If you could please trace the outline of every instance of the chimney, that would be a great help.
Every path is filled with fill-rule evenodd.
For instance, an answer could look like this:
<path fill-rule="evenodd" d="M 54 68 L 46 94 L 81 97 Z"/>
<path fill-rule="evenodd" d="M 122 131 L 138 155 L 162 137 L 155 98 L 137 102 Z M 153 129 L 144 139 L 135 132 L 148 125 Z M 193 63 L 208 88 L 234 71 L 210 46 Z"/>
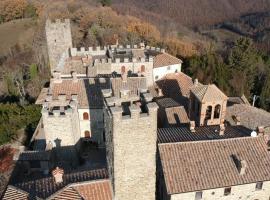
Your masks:
<path fill-rule="evenodd" d="M 237 155 L 233 154 L 232 153 L 231 157 L 240 175 L 244 175 L 247 167 L 247 162 L 244 160 L 239 159 Z"/>
<path fill-rule="evenodd" d="M 78 82 L 77 74 L 75 71 L 73 72 L 72 73 L 73 82 Z"/>
<path fill-rule="evenodd" d="M 196 132 L 195 127 L 195 121 L 190 121 L 190 130 L 192 133 Z"/>
<path fill-rule="evenodd" d="M 219 135 L 224 135 L 225 129 L 225 125 L 224 124 L 220 124 L 220 130 Z"/>
<path fill-rule="evenodd" d="M 163 93 L 161 88 L 157 88 L 158 90 L 158 96 L 163 96 Z"/>
<path fill-rule="evenodd" d="M 235 121 L 236 125 L 241 125 L 240 116 L 235 116 Z"/>
<path fill-rule="evenodd" d="M 260 126 L 256 129 L 258 129 L 258 134 L 259 136 L 263 136 L 265 131 L 264 128 L 264 126 Z"/>
<path fill-rule="evenodd" d="M 122 80 L 123 82 L 127 82 L 127 73 L 125 72 L 124 71 L 121 75 Z"/>
<path fill-rule="evenodd" d="M 64 170 L 58 167 L 56 167 L 52 172 L 52 174 L 56 183 L 62 183 L 63 182 L 63 178 Z"/>
<path fill-rule="evenodd" d="M 245 160 L 241 160 L 240 163 L 240 167 L 239 171 L 240 175 L 246 174 L 245 173 L 247 166 L 247 162 Z"/>
<path fill-rule="evenodd" d="M 61 73 L 56 71 L 54 72 L 53 73 L 53 79 L 54 83 L 62 83 Z"/>
<path fill-rule="evenodd" d="M 199 84 L 197 77 L 194 81 L 194 86 L 198 86 L 198 82 Z"/>

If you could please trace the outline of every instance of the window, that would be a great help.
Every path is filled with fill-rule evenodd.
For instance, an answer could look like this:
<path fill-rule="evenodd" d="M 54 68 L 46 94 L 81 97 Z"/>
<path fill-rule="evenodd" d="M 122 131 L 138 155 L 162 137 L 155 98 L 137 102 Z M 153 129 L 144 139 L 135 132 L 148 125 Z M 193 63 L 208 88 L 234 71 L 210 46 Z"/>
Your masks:
<path fill-rule="evenodd" d="M 91 137 L 91 133 L 88 131 L 86 131 L 84 132 L 85 138 L 90 138 Z"/>
<path fill-rule="evenodd" d="M 126 71 L 125 66 L 122 66 L 121 69 L 121 73 L 125 73 Z"/>
<path fill-rule="evenodd" d="M 89 120 L 89 114 L 86 112 L 84 112 L 83 115 L 83 120 Z"/>
<path fill-rule="evenodd" d="M 205 120 L 210 120 L 211 119 L 212 111 L 212 106 L 208 106 L 206 111 Z"/>
<path fill-rule="evenodd" d="M 195 196 L 195 200 L 198 200 L 202 199 L 202 191 L 198 191 L 200 192 L 196 192 Z"/>
<path fill-rule="evenodd" d="M 261 190 L 263 186 L 263 182 L 257 182 L 256 184 L 256 188 L 254 189 L 258 190 Z"/>
<path fill-rule="evenodd" d="M 220 105 L 216 105 L 215 107 L 214 114 L 214 118 L 216 119 L 220 118 L 220 114 L 221 106 Z"/>
<path fill-rule="evenodd" d="M 143 64 L 141 67 L 141 72 L 145 72 L 145 66 Z"/>
<path fill-rule="evenodd" d="M 227 196 L 231 194 L 231 187 L 227 187 L 229 188 L 225 188 L 224 191 L 224 195 Z"/>

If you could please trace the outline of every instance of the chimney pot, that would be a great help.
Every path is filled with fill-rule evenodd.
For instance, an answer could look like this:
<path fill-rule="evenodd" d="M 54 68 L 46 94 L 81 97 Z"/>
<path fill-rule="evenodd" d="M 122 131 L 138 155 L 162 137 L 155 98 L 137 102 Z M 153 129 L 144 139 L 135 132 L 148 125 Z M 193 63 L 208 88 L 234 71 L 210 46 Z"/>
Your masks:
<path fill-rule="evenodd" d="M 199 84 L 197 77 L 194 81 L 194 86 L 198 86 L 198 82 Z"/>
<path fill-rule="evenodd" d="M 225 129 L 225 125 L 224 124 L 220 124 L 220 131 L 219 135 L 224 135 Z"/>
<path fill-rule="evenodd" d="M 245 160 L 241 160 L 240 163 L 241 167 L 240 165 L 240 175 L 246 174 L 245 173 L 247 166 L 247 162 Z"/>
<path fill-rule="evenodd" d="M 62 183 L 63 182 L 63 178 L 64 170 L 58 167 L 56 167 L 52 172 L 52 174 L 56 183 Z"/>
<path fill-rule="evenodd" d="M 125 72 L 121 74 L 121 77 L 123 82 L 127 82 L 127 73 Z"/>
<path fill-rule="evenodd" d="M 195 121 L 190 121 L 190 130 L 192 133 L 196 132 L 195 127 Z"/>
<path fill-rule="evenodd" d="M 264 127 L 265 126 L 259 126 L 258 129 L 258 135 L 260 136 L 264 135 L 264 130 L 265 132 Z"/>

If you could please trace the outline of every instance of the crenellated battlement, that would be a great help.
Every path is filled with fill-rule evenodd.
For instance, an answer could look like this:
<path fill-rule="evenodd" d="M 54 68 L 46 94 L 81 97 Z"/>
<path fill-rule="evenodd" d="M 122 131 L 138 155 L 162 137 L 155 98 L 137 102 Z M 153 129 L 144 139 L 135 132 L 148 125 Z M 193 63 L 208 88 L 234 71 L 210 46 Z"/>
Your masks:
<path fill-rule="evenodd" d="M 48 118 L 57 117 L 71 117 L 71 116 L 73 112 L 73 108 L 71 107 L 66 107 L 62 106 L 60 107 L 55 107 L 51 109 L 50 109 L 47 107 L 43 107 L 41 113 L 42 111 L 42 116 L 45 117 L 50 117 Z"/>
<path fill-rule="evenodd" d="M 59 19 L 53 20 L 47 19 L 46 22 L 46 27 L 55 28 L 63 28 L 61 27 L 69 28 L 70 26 L 70 19 L 65 19 L 63 20 Z"/>
<path fill-rule="evenodd" d="M 146 46 L 141 44 L 139 45 L 112 45 L 101 47 L 99 46 L 95 47 L 91 47 L 71 48 L 70 51 L 71 56 L 76 56 L 95 55 L 106 55 L 108 49 L 109 50 L 115 51 L 117 50 L 121 50 L 144 49 L 162 53 L 166 52 L 165 51 L 165 49 L 162 49 L 158 47 L 148 46 L 144 47 Z"/>
<path fill-rule="evenodd" d="M 95 59 L 94 62 L 94 66 L 101 64 L 106 64 L 117 63 L 115 64 L 120 63 L 150 63 L 154 61 L 154 58 L 153 57 L 145 58 L 138 58 L 140 59 L 132 58 L 132 59 L 127 57 L 125 58 L 121 58 L 123 59 L 118 58 L 112 59 L 111 58 L 105 59 L 106 58 L 99 59 Z"/>
<path fill-rule="evenodd" d="M 156 115 L 156 112 L 158 108 L 157 104 L 154 102 L 152 102 L 153 96 L 149 93 L 141 93 L 140 97 L 136 96 L 137 97 L 133 99 L 129 99 L 131 105 L 126 104 L 125 106 L 126 101 L 122 101 L 122 99 L 110 95 L 113 93 L 109 90 L 103 90 L 102 92 L 105 99 L 106 106 L 110 109 L 111 115 L 120 120 L 135 119 L 148 117 L 152 117 L 152 115 Z M 137 103 L 132 103 L 132 102 L 136 102 Z"/>
<path fill-rule="evenodd" d="M 76 48 L 71 48 L 70 50 L 71 56 L 78 56 L 95 55 L 106 55 L 107 49 L 107 47 L 103 46 L 105 47 L 96 46 L 98 47 L 92 47 L 84 48 L 86 47 Z"/>

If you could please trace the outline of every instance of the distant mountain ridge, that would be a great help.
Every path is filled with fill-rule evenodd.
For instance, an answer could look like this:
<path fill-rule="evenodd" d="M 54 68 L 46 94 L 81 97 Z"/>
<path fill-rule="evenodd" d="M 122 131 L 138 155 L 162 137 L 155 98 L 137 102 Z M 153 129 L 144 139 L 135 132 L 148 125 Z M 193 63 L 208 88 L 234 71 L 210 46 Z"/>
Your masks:
<path fill-rule="evenodd" d="M 270 11 L 270 1 L 268 0 L 201 0 L 134 0 L 113 0 L 113 6 L 117 11 L 121 13 L 134 15 L 138 17 L 147 19 L 155 23 L 159 23 L 163 21 L 171 20 L 178 24 L 190 26 L 212 25 L 218 23 L 234 19 L 246 14 L 250 13 L 259 12 Z"/>

